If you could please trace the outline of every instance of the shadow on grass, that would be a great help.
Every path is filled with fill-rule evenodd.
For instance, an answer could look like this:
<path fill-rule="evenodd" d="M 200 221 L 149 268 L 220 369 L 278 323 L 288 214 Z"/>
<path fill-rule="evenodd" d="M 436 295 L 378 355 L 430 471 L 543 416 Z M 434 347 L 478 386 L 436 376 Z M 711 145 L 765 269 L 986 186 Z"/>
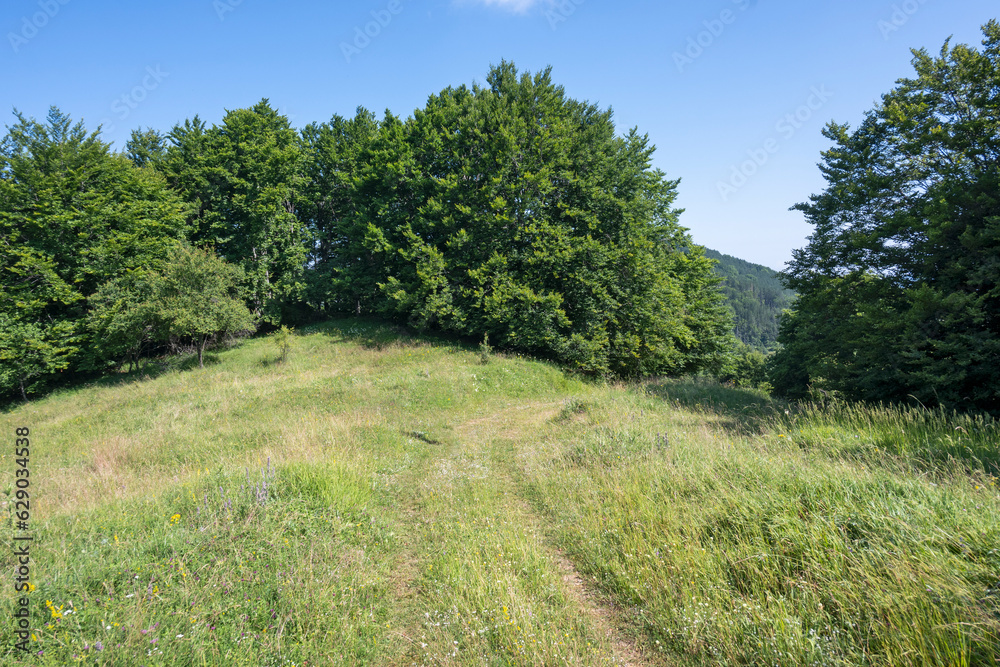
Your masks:
<path fill-rule="evenodd" d="M 174 356 L 142 359 L 138 367 L 130 371 L 108 372 L 101 374 L 95 372 L 70 374 L 53 383 L 43 391 L 29 395 L 29 403 L 55 396 L 63 392 L 73 392 L 92 387 L 109 388 L 149 381 L 174 371 L 181 372 L 199 368 L 197 353 L 182 353 Z M 0 403 L 0 414 L 10 413 L 27 404 L 18 395 Z M 202 359 L 206 368 L 220 362 L 219 356 L 214 352 L 205 352 Z"/>
<path fill-rule="evenodd" d="M 755 437 L 776 429 L 794 435 L 790 440 L 801 448 L 823 452 L 834 458 L 869 462 L 874 465 L 901 464 L 907 469 L 922 473 L 937 473 L 958 470 L 968 473 L 979 471 L 992 475 L 1000 474 L 1000 422 L 987 415 L 971 415 L 920 406 L 870 404 L 819 397 L 815 400 L 789 403 L 760 391 L 726 386 L 705 378 L 650 380 L 643 385 L 647 393 L 679 407 L 712 415 L 716 424 L 729 434 L 739 437 Z"/>
<path fill-rule="evenodd" d="M 478 343 L 466 337 L 430 330 L 419 332 L 401 324 L 376 318 L 362 317 L 351 317 L 331 320 L 302 327 L 295 332 L 299 335 L 320 334 L 328 336 L 337 341 L 353 343 L 367 349 L 380 350 L 390 347 L 422 344 L 450 348 L 456 351 L 477 351 Z"/>
<path fill-rule="evenodd" d="M 718 425 L 731 434 L 739 436 L 753 436 L 761 434 L 787 413 L 788 404 L 759 390 L 745 389 L 723 385 L 713 379 L 697 378 L 665 379 L 661 378 L 642 383 L 646 392 L 669 403 L 692 410 L 712 412 L 721 418 Z"/>

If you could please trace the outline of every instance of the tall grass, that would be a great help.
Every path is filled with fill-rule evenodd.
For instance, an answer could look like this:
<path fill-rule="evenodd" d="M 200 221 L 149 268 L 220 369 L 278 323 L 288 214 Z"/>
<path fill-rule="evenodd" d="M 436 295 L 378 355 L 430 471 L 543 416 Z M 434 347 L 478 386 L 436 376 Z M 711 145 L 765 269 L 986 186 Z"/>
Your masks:
<path fill-rule="evenodd" d="M 633 609 L 633 619 L 663 654 L 682 655 L 692 664 L 806 664 L 987 665 L 1000 658 L 1000 524 L 996 519 L 1000 504 L 994 471 L 997 443 L 995 421 L 918 409 L 825 404 L 783 405 L 749 393 L 732 402 L 732 390 L 691 381 L 650 386 L 647 397 L 619 394 L 578 424 L 576 433 L 542 455 L 529 456 L 523 470 L 536 502 L 553 516 L 556 538 L 570 547 L 579 567 L 619 602 Z M 675 407 L 672 415 L 656 403 L 664 399 Z"/>
<path fill-rule="evenodd" d="M 256 340 L 210 356 L 204 369 L 175 366 L 148 378 L 134 375 L 51 396 L 0 415 L 0 432 L 32 428 L 32 655 L 15 652 L 11 624 L 0 625 L 3 664 L 288 665 L 364 664 L 511 665 L 583 664 L 988 665 L 1000 658 L 1000 507 L 996 421 L 942 411 L 826 402 L 786 404 L 757 391 L 733 389 L 700 379 L 620 385 L 586 384 L 546 364 L 477 349 L 416 337 L 377 322 L 329 322 L 297 333 L 293 353 L 277 365 L 272 340 Z M 0 453 L 0 490 L 12 490 L 13 457 Z M 11 617 L 16 598 L 9 584 L 0 592 L 0 616 Z M 7 549 L 0 562 L 10 572 L 15 562 Z"/>

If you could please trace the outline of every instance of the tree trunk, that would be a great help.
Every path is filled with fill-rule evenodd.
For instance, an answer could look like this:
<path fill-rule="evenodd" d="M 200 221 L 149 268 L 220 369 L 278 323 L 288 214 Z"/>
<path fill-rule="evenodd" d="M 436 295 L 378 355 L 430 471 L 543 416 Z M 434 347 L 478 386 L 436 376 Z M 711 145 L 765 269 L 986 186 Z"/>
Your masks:
<path fill-rule="evenodd" d="M 198 348 L 198 353 L 199 367 L 204 369 L 203 360 L 203 356 L 204 350 L 208 340 L 208 336 L 204 336 L 200 342 Z"/>
<path fill-rule="evenodd" d="M 19 383 L 20 388 L 24 402 L 28 402 L 28 397 L 26 393 L 25 384 L 25 380 L 22 378 Z"/>

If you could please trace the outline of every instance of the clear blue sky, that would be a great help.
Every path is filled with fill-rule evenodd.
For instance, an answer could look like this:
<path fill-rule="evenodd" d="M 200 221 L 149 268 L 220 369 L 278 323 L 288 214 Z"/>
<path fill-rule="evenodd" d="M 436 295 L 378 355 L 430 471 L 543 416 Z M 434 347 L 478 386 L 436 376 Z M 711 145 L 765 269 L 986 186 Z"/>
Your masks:
<path fill-rule="evenodd" d="M 679 205 L 687 210 L 681 219 L 699 244 L 780 269 L 811 232 L 799 213 L 787 209 L 824 186 L 816 165 L 827 143 L 819 132 L 828 120 L 855 124 L 899 78 L 912 74 L 910 47 L 924 47 L 935 54 L 950 35 L 956 43 L 981 44 L 981 24 L 1000 15 L 997 0 L 840 0 L 834 3 L 781 0 L 708 0 L 696 3 L 655 0 L 365 0 L 360 2 L 231 0 L 182 0 L 120 3 L 97 0 L 5 0 L 0 10 L 3 42 L 0 46 L 0 106 L 9 125 L 13 108 L 41 120 L 52 104 L 92 127 L 104 122 L 105 138 L 121 148 L 133 127 L 150 126 L 164 131 L 193 114 L 217 123 L 227 110 L 249 106 L 265 96 L 298 127 L 364 106 L 380 114 L 386 109 L 405 117 L 445 86 L 484 81 L 489 66 L 506 59 L 531 72 L 552 65 L 554 78 L 570 96 L 613 108 L 620 132 L 636 125 L 658 148 L 654 162 L 672 178 L 681 177 Z M 747 165 L 748 178 L 733 177 L 733 170 L 756 154 L 759 165 Z M 375 35 L 345 51 L 366 28 Z"/>

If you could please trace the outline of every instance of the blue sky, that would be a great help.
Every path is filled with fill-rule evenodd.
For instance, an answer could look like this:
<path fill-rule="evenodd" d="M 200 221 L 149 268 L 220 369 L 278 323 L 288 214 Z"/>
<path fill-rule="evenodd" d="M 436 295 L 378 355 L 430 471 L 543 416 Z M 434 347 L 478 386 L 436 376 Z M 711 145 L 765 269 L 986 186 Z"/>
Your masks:
<path fill-rule="evenodd" d="M 428 95 L 451 85 L 484 81 L 490 65 L 506 59 L 531 72 L 552 65 L 554 82 L 564 86 L 569 96 L 613 108 L 620 132 L 636 125 L 658 148 L 654 163 L 671 177 L 682 179 L 678 204 L 686 210 L 681 219 L 698 243 L 779 270 L 811 232 L 800 213 L 787 210 L 824 186 L 816 165 L 828 143 L 819 133 L 828 120 L 855 124 L 898 79 L 912 74 L 910 47 L 924 47 L 935 54 L 950 35 L 955 43 L 981 44 L 981 24 L 1000 15 L 997 0 L 840 0 L 832 3 L 779 0 L 709 0 L 702 2 L 576 0 L 368 0 L 352 2 L 233 0 L 181 0 L 125 3 L 77 0 L 6 0 L 0 8 L 0 107 L 9 125 L 13 108 L 40 119 L 53 104 L 91 127 L 104 123 L 105 138 L 121 148 L 132 128 L 150 126 L 164 131 L 193 114 L 217 123 L 227 110 L 249 106 L 265 96 L 299 127 L 365 106 L 381 115 L 386 109 L 405 117 L 424 104 Z"/>

